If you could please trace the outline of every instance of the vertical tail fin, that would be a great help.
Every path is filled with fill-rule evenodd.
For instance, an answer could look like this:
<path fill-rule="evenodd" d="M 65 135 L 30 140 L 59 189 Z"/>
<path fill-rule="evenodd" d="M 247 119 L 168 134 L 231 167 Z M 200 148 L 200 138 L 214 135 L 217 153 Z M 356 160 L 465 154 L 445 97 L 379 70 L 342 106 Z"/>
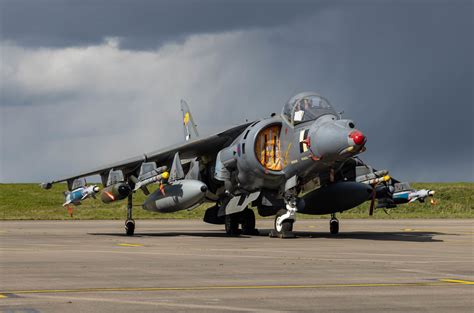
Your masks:
<path fill-rule="evenodd" d="M 199 137 L 199 135 L 197 130 L 197 126 L 194 121 L 191 112 L 187 103 L 183 100 L 181 100 L 181 109 L 183 117 L 183 121 L 185 140 L 188 141 L 192 138 L 197 137 L 195 138 Z"/>

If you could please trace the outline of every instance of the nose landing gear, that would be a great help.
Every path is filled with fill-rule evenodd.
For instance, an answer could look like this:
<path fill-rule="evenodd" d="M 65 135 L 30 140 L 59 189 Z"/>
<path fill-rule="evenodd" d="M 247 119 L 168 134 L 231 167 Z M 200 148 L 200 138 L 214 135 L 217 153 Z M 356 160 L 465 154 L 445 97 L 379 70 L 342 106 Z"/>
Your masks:
<path fill-rule="evenodd" d="M 274 229 L 269 233 L 270 237 L 289 238 L 294 238 L 296 237 L 293 231 L 293 225 L 296 219 L 296 213 L 297 209 L 296 202 L 296 198 L 288 200 L 286 205 L 286 209 L 282 209 L 278 211 L 275 217 L 274 225 Z"/>

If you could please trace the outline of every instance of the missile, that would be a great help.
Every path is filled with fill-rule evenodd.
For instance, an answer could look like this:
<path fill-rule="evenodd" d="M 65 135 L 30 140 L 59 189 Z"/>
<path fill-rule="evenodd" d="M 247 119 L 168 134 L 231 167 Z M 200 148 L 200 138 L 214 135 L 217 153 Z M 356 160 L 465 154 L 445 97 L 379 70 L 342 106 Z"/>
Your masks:
<path fill-rule="evenodd" d="M 358 182 L 367 183 L 367 181 L 369 181 L 373 179 L 375 179 L 388 175 L 388 171 L 386 170 L 381 170 L 371 173 L 369 173 L 365 175 L 361 175 L 356 178 L 357 183 Z M 367 184 L 371 184 L 373 183 L 369 183 Z"/>
<path fill-rule="evenodd" d="M 161 182 L 169 178 L 169 173 L 166 171 L 162 173 L 156 175 L 137 182 L 136 181 L 135 187 L 133 190 L 134 192 L 141 188 L 145 187 L 150 184 L 157 182 Z"/>
<path fill-rule="evenodd" d="M 376 185 L 380 183 L 388 181 L 391 177 L 389 175 L 385 175 L 382 177 L 380 177 L 367 180 L 361 181 L 361 183 L 372 185 Z"/>
<path fill-rule="evenodd" d="M 76 188 L 76 189 L 72 191 L 68 191 L 64 193 L 65 197 L 65 201 L 62 206 L 66 206 L 72 203 L 72 204 L 76 205 L 80 205 L 82 201 L 90 197 L 96 198 L 95 197 L 95 193 L 96 195 L 99 191 L 99 187 L 95 185 L 90 185 L 92 186 L 87 186 Z"/>
<path fill-rule="evenodd" d="M 425 202 L 424 201 L 427 197 L 431 197 L 434 196 L 435 192 L 435 191 L 432 190 L 422 189 L 411 193 L 409 196 L 410 199 L 409 203 L 413 202 L 417 200 L 421 202 Z"/>
<path fill-rule="evenodd" d="M 393 200 L 394 200 L 396 204 L 411 203 L 417 200 L 421 202 L 424 202 L 427 197 L 433 197 L 435 193 L 436 192 L 432 190 L 423 189 L 419 190 L 410 190 L 397 192 L 393 194 Z"/>

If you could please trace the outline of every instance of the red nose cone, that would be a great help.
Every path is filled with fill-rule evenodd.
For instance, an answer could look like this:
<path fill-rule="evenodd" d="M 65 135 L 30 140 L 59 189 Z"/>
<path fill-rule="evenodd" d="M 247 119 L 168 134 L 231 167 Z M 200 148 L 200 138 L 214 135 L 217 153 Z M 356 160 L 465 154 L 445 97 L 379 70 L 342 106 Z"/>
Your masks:
<path fill-rule="evenodd" d="M 354 142 L 357 145 L 361 145 L 365 143 L 366 139 L 366 138 L 360 131 L 354 130 L 356 131 L 351 132 L 349 136 Z"/>

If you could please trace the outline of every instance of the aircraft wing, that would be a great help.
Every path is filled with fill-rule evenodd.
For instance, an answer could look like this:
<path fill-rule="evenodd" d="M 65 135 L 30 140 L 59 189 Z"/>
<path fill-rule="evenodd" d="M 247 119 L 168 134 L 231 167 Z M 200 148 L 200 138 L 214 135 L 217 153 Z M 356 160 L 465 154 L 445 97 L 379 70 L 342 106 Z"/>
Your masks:
<path fill-rule="evenodd" d="M 95 175 L 102 175 L 107 174 L 110 169 L 121 170 L 125 176 L 136 172 L 140 167 L 143 162 L 156 162 L 158 164 L 172 160 L 175 154 L 179 152 L 181 159 L 188 159 L 198 157 L 204 155 L 215 154 L 223 148 L 227 146 L 252 123 L 245 123 L 222 132 L 205 138 L 200 138 L 171 146 L 118 162 L 113 163 L 84 172 L 76 175 L 53 180 L 51 182 L 42 184 L 42 188 L 49 189 L 55 183 L 67 181 L 69 186 L 75 179 Z"/>

